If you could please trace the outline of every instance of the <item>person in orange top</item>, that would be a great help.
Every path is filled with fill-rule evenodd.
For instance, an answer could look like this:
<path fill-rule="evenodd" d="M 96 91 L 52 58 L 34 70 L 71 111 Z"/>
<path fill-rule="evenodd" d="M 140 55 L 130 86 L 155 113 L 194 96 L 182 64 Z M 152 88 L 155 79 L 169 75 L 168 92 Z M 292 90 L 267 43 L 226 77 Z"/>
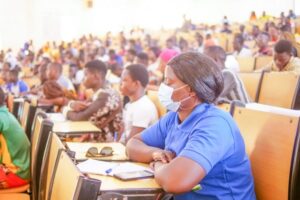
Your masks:
<path fill-rule="evenodd" d="M 257 19 L 255 11 L 252 11 L 250 17 L 249 21 L 252 22 L 256 21 Z"/>

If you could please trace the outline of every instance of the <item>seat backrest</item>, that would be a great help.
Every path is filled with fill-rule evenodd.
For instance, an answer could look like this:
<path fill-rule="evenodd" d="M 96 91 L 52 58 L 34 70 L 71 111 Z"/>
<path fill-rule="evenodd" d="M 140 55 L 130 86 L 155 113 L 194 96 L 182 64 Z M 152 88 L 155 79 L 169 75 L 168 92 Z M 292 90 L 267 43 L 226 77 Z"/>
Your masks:
<path fill-rule="evenodd" d="M 156 107 L 156 108 L 158 112 L 159 118 L 166 114 L 167 110 L 166 109 L 160 102 L 158 98 L 158 91 L 150 90 L 147 91 L 147 96 L 149 97 Z"/>
<path fill-rule="evenodd" d="M 227 112 L 230 112 L 230 104 L 228 103 L 221 103 L 223 104 L 218 104 L 217 107 Z"/>
<path fill-rule="evenodd" d="M 65 151 L 60 150 L 58 156 L 56 160 L 55 166 L 53 174 L 53 178 L 50 184 L 49 193 L 47 200 L 59 200 L 63 199 L 68 200 L 70 199 L 79 200 L 87 199 L 92 200 L 96 200 L 97 198 L 98 192 L 100 188 L 100 181 L 93 180 L 85 177 L 83 175 L 75 165 Z"/>
<path fill-rule="evenodd" d="M 23 129 L 26 130 L 27 121 L 30 107 L 30 103 L 26 101 L 25 101 L 22 108 L 23 108 L 22 111 L 20 118 L 20 122 Z"/>
<path fill-rule="evenodd" d="M 253 72 L 251 73 L 240 73 L 238 74 L 243 83 L 248 94 L 251 100 L 251 101 L 256 102 L 262 79 L 262 73 L 260 72 Z"/>
<path fill-rule="evenodd" d="M 257 58 L 256 56 L 255 63 L 255 70 L 257 70 L 267 66 L 268 64 L 272 62 L 273 58 L 272 56 L 258 56 Z"/>
<path fill-rule="evenodd" d="M 299 77 L 300 76 L 295 73 L 291 72 L 273 72 L 269 73 L 264 73 L 262 80 L 261 87 L 259 93 L 258 99 L 258 103 L 276 106 L 287 108 L 294 108 L 295 103 L 297 95 L 299 84 Z"/>
<path fill-rule="evenodd" d="M 251 166 L 254 178 L 257 199 L 270 200 L 276 200 L 291 199 L 295 195 L 296 181 L 290 177 L 298 177 L 298 167 L 294 165 L 297 164 L 299 160 L 298 156 L 299 146 L 298 128 L 299 124 L 299 116 L 292 116 L 269 112 L 245 108 L 235 107 L 233 116 L 239 128 L 244 139 L 246 151 L 251 161 Z"/>
<path fill-rule="evenodd" d="M 15 99 L 15 97 L 13 100 L 12 113 L 16 118 L 17 119 L 20 121 L 20 117 L 22 112 L 23 107 L 24 99 L 20 98 Z"/>
<path fill-rule="evenodd" d="M 39 182 L 41 171 L 41 167 L 45 149 L 46 143 L 47 143 L 50 131 L 52 130 L 53 124 L 52 122 L 46 119 L 46 114 L 41 111 L 40 112 L 36 114 L 34 122 L 34 127 L 31 138 L 31 177 L 32 195 L 35 200 L 37 196 L 37 192 L 39 188 Z"/>
<path fill-rule="evenodd" d="M 236 58 L 239 64 L 240 73 L 241 72 L 253 72 L 254 70 L 255 62 L 255 58 L 253 57 L 238 57 Z"/>
<path fill-rule="evenodd" d="M 57 162 L 54 170 L 52 187 L 49 192 L 48 200 L 52 200 L 67 199 L 71 200 L 72 199 L 78 199 L 74 197 L 77 189 L 79 178 L 83 176 L 79 170 L 68 156 L 66 152 L 62 151 L 60 151 L 60 153 L 57 158 Z"/>
<path fill-rule="evenodd" d="M 51 176 L 53 173 L 55 162 L 58 155 L 59 150 L 61 149 L 65 149 L 65 147 L 62 142 L 59 138 L 55 133 L 51 133 L 48 139 L 48 141 L 45 149 L 41 170 L 41 174 L 43 174 L 43 176 L 41 176 L 39 185 L 40 185 L 38 194 L 39 194 L 40 199 L 45 199 L 49 198 L 47 196 L 49 191 Z"/>

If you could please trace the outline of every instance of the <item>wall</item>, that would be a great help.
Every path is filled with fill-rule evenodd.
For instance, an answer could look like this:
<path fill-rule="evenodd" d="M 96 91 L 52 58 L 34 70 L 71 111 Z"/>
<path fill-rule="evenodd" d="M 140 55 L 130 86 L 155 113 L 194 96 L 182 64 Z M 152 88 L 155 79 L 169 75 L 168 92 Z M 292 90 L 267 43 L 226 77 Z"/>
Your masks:
<path fill-rule="evenodd" d="M 48 40 L 70 40 L 86 33 L 104 34 L 108 30 L 115 32 L 129 28 L 133 26 L 142 26 L 153 29 L 170 28 L 180 26 L 183 14 L 187 14 L 194 22 L 207 22 L 211 23 L 220 22 L 223 16 L 227 15 L 230 21 L 243 21 L 247 20 L 251 11 L 254 9 L 259 16 L 263 10 L 270 14 L 278 16 L 281 11 L 287 11 L 295 6 L 297 14 L 300 14 L 300 0 L 294 0 L 210 0 L 143 0 L 94 0 L 94 5 L 92 9 L 87 9 L 84 5 L 84 0 L 0 0 L 0 49 L 10 47 L 17 48 L 21 47 L 26 40 L 33 39 L 37 46 Z"/>

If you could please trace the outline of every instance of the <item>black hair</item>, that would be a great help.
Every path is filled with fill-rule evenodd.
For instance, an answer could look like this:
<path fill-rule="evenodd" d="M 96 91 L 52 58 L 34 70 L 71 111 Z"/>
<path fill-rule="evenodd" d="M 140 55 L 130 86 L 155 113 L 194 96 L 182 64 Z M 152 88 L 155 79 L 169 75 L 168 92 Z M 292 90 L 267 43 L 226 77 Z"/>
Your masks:
<path fill-rule="evenodd" d="M 158 58 L 161 52 L 160 48 L 156 46 L 152 46 L 154 47 L 150 47 L 150 49 L 154 54 L 154 55 Z"/>
<path fill-rule="evenodd" d="M 215 60 L 222 60 L 220 61 L 225 62 L 226 58 L 226 53 L 224 49 L 222 47 L 214 45 L 215 46 L 210 46 L 206 48 L 205 47 L 205 52 L 206 52 L 208 56 Z"/>
<path fill-rule="evenodd" d="M 11 67 L 11 63 L 9 62 L 4 62 L 3 65 L 5 65 L 5 64 L 9 66 L 9 70 Z"/>
<path fill-rule="evenodd" d="M 87 63 L 86 62 L 85 68 L 91 72 L 93 73 L 97 72 L 95 73 L 101 73 L 103 77 L 105 77 L 107 72 L 107 67 L 105 63 L 99 60 L 95 60 L 91 61 Z"/>
<path fill-rule="evenodd" d="M 283 32 L 292 32 L 291 25 L 287 24 L 286 24 L 282 26 L 281 25 L 280 30 Z"/>
<path fill-rule="evenodd" d="M 126 68 L 126 69 L 129 73 L 132 80 L 139 81 L 143 87 L 146 87 L 149 81 L 149 77 L 148 72 L 144 66 L 140 64 L 132 64 L 127 67 Z"/>
<path fill-rule="evenodd" d="M 109 55 L 113 54 L 117 54 L 116 53 L 114 49 L 110 49 L 108 53 Z"/>
<path fill-rule="evenodd" d="M 274 49 L 274 51 L 277 53 L 285 53 L 292 54 L 293 47 L 291 42 L 287 40 L 280 40 L 275 44 Z"/>
<path fill-rule="evenodd" d="M 239 41 L 239 43 L 243 45 L 244 43 L 244 39 L 242 34 L 235 34 L 234 39 L 235 39 Z"/>
<path fill-rule="evenodd" d="M 133 49 L 128 49 L 127 52 L 132 55 L 135 56 L 136 56 L 136 51 Z"/>
<path fill-rule="evenodd" d="M 9 75 L 10 74 L 18 78 L 19 74 L 19 71 L 17 69 L 13 69 L 9 71 Z"/>
<path fill-rule="evenodd" d="M 186 52 L 188 53 L 183 53 L 175 57 L 169 61 L 167 65 L 171 67 L 178 78 L 183 82 L 190 86 L 192 90 L 196 93 L 198 98 L 204 102 L 213 103 L 219 96 L 223 89 L 224 82 L 221 70 L 213 60 L 207 56 L 203 54 L 195 52 Z"/>
<path fill-rule="evenodd" d="M 148 54 L 144 53 L 145 52 L 141 52 L 137 54 L 137 56 L 139 59 L 148 61 L 149 57 L 148 59 Z"/>

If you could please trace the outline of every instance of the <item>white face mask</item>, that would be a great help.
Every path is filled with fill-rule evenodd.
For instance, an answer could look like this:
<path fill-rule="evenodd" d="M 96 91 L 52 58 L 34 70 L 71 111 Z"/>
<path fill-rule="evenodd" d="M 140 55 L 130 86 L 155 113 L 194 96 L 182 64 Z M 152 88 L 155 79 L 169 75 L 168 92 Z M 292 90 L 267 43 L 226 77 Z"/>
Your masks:
<path fill-rule="evenodd" d="M 158 91 L 158 97 L 163 106 L 168 110 L 175 112 L 179 109 L 181 102 L 189 98 L 191 97 L 188 97 L 178 102 L 174 102 L 172 99 L 173 91 L 174 93 L 174 88 L 171 87 L 163 83 L 161 83 L 161 84 Z M 175 89 L 177 90 L 182 88 L 188 85 L 185 85 Z"/>

